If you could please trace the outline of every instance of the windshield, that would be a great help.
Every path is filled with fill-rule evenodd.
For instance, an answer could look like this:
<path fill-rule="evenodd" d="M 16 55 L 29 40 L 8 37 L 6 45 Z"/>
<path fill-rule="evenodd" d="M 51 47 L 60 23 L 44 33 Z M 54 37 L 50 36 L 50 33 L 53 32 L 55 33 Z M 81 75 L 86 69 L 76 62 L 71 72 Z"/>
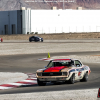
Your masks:
<path fill-rule="evenodd" d="M 33 37 L 40 38 L 42 37 L 36 36 Z"/>
<path fill-rule="evenodd" d="M 47 66 L 48 67 L 53 67 L 58 66 L 56 67 L 61 66 L 67 66 L 68 67 L 74 65 L 74 62 L 73 61 L 69 62 L 53 62 L 51 60 Z"/>

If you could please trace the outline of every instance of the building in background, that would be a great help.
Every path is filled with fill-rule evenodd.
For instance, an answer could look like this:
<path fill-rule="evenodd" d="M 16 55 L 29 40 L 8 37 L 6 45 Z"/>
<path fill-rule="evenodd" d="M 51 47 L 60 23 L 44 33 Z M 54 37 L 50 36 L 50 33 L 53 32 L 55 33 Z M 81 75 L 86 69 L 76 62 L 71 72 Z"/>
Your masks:
<path fill-rule="evenodd" d="M 0 14 L 0 34 L 29 34 L 33 33 L 44 34 L 61 33 L 78 33 L 83 32 L 81 33 L 95 32 L 100 32 L 100 10 L 69 10 L 71 9 L 63 10 L 32 10 L 29 8 L 26 9 L 24 6 L 21 10 L 13 11 L 1 11 Z"/>
<path fill-rule="evenodd" d="M 6 34 L 22 34 L 22 11 L 21 10 L 17 10 L 15 11 L 0 11 L 0 34 L 3 34 L 1 35 Z"/>

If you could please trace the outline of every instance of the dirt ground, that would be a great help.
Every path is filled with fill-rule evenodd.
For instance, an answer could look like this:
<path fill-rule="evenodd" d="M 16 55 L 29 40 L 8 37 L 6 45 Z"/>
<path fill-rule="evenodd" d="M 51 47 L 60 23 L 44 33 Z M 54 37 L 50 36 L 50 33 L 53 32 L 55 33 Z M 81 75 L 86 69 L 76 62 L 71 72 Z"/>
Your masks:
<path fill-rule="evenodd" d="M 5 40 L 28 40 L 30 36 L 37 35 L 35 36 L 39 36 L 46 40 L 51 40 L 56 39 L 54 40 L 58 39 L 62 39 L 60 40 L 67 39 L 96 39 L 100 38 L 100 33 L 55 33 L 53 34 L 29 34 L 25 35 L 21 34 L 13 35 L 0 35 L 0 38 L 3 38 Z"/>

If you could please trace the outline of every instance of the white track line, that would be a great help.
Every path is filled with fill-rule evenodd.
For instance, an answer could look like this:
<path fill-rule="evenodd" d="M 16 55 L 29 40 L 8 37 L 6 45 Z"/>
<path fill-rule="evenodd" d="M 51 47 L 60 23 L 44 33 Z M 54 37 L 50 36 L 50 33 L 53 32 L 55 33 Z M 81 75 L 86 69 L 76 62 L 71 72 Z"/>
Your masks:
<path fill-rule="evenodd" d="M 31 80 L 24 80 L 20 82 L 32 82 L 33 84 L 33 82 L 37 83 L 37 81 Z"/>

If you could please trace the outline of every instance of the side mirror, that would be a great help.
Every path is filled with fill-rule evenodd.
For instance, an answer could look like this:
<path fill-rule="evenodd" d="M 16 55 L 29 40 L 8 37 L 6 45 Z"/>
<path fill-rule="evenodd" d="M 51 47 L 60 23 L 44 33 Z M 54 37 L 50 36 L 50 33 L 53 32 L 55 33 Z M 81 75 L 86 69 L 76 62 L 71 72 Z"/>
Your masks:
<path fill-rule="evenodd" d="M 46 65 L 45 68 L 47 67 Z"/>

